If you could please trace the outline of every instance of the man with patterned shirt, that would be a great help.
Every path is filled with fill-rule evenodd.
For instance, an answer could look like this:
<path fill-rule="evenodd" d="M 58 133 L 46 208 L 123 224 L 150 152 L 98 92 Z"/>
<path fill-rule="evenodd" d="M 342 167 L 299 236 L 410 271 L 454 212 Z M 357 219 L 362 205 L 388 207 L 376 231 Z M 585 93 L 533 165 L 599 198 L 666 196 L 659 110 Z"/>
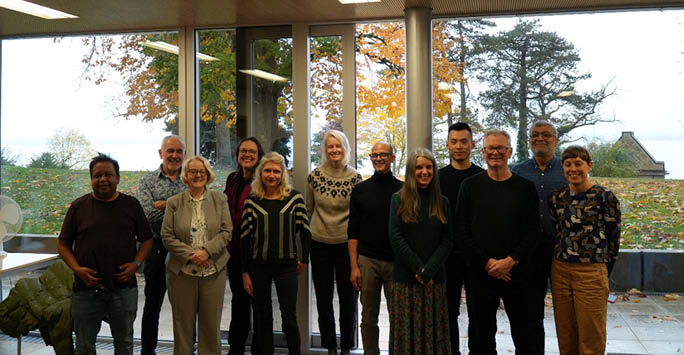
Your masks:
<path fill-rule="evenodd" d="M 556 243 L 555 232 L 552 226 L 548 208 L 549 202 L 553 193 L 567 185 L 562 166 L 561 160 L 555 156 L 555 151 L 558 141 L 556 129 L 548 121 L 536 121 L 531 126 L 529 133 L 529 145 L 534 157 L 522 161 L 511 168 L 512 172 L 533 182 L 537 190 L 539 199 L 539 209 L 541 232 L 540 241 L 532 257 L 533 264 L 530 285 L 526 290 L 526 297 L 529 301 L 529 310 L 530 322 L 529 336 L 539 352 L 543 353 L 545 336 L 543 321 L 544 317 L 544 300 L 547 293 L 554 247 Z"/>
<path fill-rule="evenodd" d="M 144 175 L 139 183 L 138 197 L 153 233 L 153 246 L 144 264 L 143 271 L 145 278 L 145 303 L 143 311 L 141 337 L 141 355 L 155 354 L 158 337 L 159 316 L 166 290 L 166 267 L 165 262 L 167 251 L 162 243 L 160 233 L 166 206 L 166 200 L 172 196 L 184 191 L 187 187 L 181 182 L 180 175 L 181 167 L 185 157 L 185 143 L 182 137 L 175 135 L 169 135 L 163 139 L 159 153 L 162 163 L 159 168 Z"/>

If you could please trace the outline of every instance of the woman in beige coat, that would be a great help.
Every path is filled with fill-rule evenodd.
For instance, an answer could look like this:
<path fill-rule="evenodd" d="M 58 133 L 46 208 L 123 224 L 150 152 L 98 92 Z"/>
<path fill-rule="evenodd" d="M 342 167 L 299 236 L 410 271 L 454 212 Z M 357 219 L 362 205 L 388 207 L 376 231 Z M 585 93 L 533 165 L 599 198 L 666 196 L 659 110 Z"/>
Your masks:
<path fill-rule="evenodd" d="M 219 333 L 226 281 L 226 271 L 225 267 L 230 256 L 225 248 L 231 237 L 232 226 L 225 195 L 221 192 L 211 191 L 205 187 L 214 180 L 215 175 L 206 159 L 197 155 L 184 162 L 181 173 L 181 180 L 188 186 L 188 190 L 170 198 L 167 202 L 161 234 L 163 242 L 169 253 L 167 260 L 167 287 L 173 315 L 174 355 L 185 355 L 193 353 L 193 332 L 197 320 L 198 355 L 220 354 L 220 338 Z"/>

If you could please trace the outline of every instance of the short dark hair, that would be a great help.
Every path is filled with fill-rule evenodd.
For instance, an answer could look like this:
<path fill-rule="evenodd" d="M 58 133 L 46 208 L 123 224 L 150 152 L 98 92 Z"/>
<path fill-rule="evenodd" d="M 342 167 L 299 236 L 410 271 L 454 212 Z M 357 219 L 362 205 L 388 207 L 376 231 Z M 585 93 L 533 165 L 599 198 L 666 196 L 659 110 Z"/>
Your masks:
<path fill-rule="evenodd" d="M 236 162 L 238 162 L 239 157 L 239 153 L 240 147 L 244 142 L 249 141 L 253 142 L 257 145 L 258 155 L 258 160 L 260 161 L 261 159 L 265 154 L 261 144 L 257 138 L 253 136 L 243 138 L 238 142 L 237 146 L 236 151 L 235 157 L 236 155 Z"/>
<path fill-rule="evenodd" d="M 571 145 L 564 149 L 562 154 L 561 161 L 563 162 L 567 159 L 579 158 L 583 160 L 587 163 L 591 163 L 592 161 L 591 156 L 588 150 L 584 147 L 577 145 Z"/>
<path fill-rule="evenodd" d="M 89 165 L 89 169 L 90 175 L 92 178 L 93 169 L 96 164 L 104 162 L 111 162 L 114 167 L 117 177 L 120 177 L 119 165 L 117 161 L 106 154 L 98 152 L 97 156 L 93 157 Z"/>
<path fill-rule="evenodd" d="M 471 139 L 473 137 L 473 133 L 471 128 L 467 123 L 463 122 L 457 122 L 449 126 L 448 132 L 452 131 L 456 131 L 467 130 L 470 134 Z"/>

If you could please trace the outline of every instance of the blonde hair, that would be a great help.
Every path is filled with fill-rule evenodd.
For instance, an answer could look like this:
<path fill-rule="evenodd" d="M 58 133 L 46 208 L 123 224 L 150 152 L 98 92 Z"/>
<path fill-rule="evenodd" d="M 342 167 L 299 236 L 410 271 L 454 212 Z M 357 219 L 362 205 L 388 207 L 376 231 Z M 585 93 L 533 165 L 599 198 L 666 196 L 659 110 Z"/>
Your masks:
<path fill-rule="evenodd" d="M 439 180 L 439 174 L 434 156 L 428 149 L 422 148 L 416 148 L 408 157 L 405 174 L 405 181 L 399 193 L 399 206 L 397 210 L 397 214 L 404 223 L 417 223 L 420 215 L 421 203 L 415 173 L 418 158 L 422 157 L 431 161 L 433 166 L 433 177 L 428 187 L 429 214 L 437 219 L 442 223 L 446 223 L 447 219 L 444 209 Z"/>
<path fill-rule="evenodd" d="M 280 198 L 281 200 L 288 196 L 292 190 L 289 180 L 288 172 L 285 165 L 285 158 L 280 154 L 276 152 L 269 152 L 261 158 L 255 172 L 254 178 L 251 184 L 251 194 L 258 198 L 264 198 L 265 194 L 265 189 L 262 180 L 262 173 L 266 163 L 273 163 L 279 165 L 282 171 L 282 175 L 279 190 Z"/>
<path fill-rule="evenodd" d="M 321 146 L 321 165 L 323 166 L 328 164 L 328 159 L 326 150 L 327 146 L 327 142 L 330 137 L 334 138 L 339 141 L 342 147 L 343 152 L 344 156 L 342 160 L 343 165 L 349 164 L 349 159 L 350 145 L 348 140 L 346 136 L 343 132 L 337 130 L 331 129 L 326 131 L 324 135 L 323 143 Z"/>
<path fill-rule="evenodd" d="M 207 181 L 206 186 L 213 182 L 215 178 L 215 174 L 208 160 L 201 156 L 193 156 L 184 161 L 182 166 L 181 181 L 186 185 L 188 185 L 188 170 L 189 170 L 188 166 L 190 162 L 195 160 L 202 162 L 204 167 L 207 172 Z"/>

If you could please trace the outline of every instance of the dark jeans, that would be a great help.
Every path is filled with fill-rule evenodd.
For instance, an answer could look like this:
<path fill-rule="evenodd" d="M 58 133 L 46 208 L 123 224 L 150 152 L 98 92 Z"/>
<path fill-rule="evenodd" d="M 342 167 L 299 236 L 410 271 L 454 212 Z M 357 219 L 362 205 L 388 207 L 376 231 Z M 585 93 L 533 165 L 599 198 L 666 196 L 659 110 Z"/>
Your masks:
<path fill-rule="evenodd" d="M 245 346 L 249 333 L 252 328 L 251 317 L 251 312 L 254 308 L 254 313 L 256 313 L 254 304 L 250 296 L 244 289 L 242 275 L 242 266 L 240 260 L 239 255 L 233 255 L 229 260 L 227 265 L 229 284 L 232 292 L 231 305 L 231 320 L 229 328 L 228 342 L 230 346 L 229 355 L 240 355 L 244 354 Z M 251 353 L 255 355 L 261 354 L 259 350 L 257 333 L 255 331 L 252 338 Z M 257 329 L 255 321 L 254 329 Z"/>
<path fill-rule="evenodd" d="M 523 280 L 502 281 L 488 276 L 484 270 L 468 270 L 466 282 L 467 301 L 469 305 L 468 310 L 474 316 L 469 318 L 469 334 L 468 343 L 470 354 L 475 355 L 497 355 L 495 338 L 497 329 L 497 311 L 502 299 L 509 320 L 511 333 L 515 348 L 515 355 L 543 355 L 543 349 L 539 353 L 528 333 L 528 318 L 527 311 L 529 307 L 527 303 L 525 289 L 529 285 Z"/>
<path fill-rule="evenodd" d="M 446 284 L 448 307 L 449 325 L 451 348 L 452 355 L 460 355 L 460 344 L 458 318 L 460 314 L 460 309 L 462 290 L 466 275 L 466 266 L 463 254 L 451 254 L 446 264 L 446 273 L 447 279 Z M 471 317 L 471 312 L 468 312 L 468 316 Z M 469 306 L 468 301 L 465 305 Z M 468 324 L 470 325 L 470 320 Z"/>
<path fill-rule="evenodd" d="M 282 327 L 286 337 L 289 355 L 300 355 L 300 335 L 297 322 L 296 311 L 298 281 L 296 269 L 296 264 L 262 263 L 252 263 L 249 268 L 249 272 L 253 285 L 255 298 L 257 325 L 256 331 L 259 341 L 259 346 L 262 355 L 269 355 L 274 353 L 273 336 L 273 315 L 271 293 L 271 284 L 275 283 L 282 319 Z"/>
<path fill-rule="evenodd" d="M 540 244 L 532 255 L 532 260 L 533 266 L 531 274 L 529 287 L 526 288 L 527 294 L 526 299 L 528 300 L 529 331 L 530 342 L 535 348 L 535 353 L 543 353 L 545 347 L 544 316 L 544 301 L 548 290 L 554 246 L 553 244 Z"/>
<path fill-rule="evenodd" d="M 76 338 L 75 355 L 96 355 L 95 341 L 100 330 L 102 321 L 106 318 L 110 326 L 114 347 L 114 355 L 133 355 L 133 323 L 135 319 L 137 310 L 137 287 L 112 290 L 102 290 L 95 288 L 82 291 L 75 291 L 71 296 L 73 325 Z"/>
<path fill-rule="evenodd" d="M 166 283 L 166 268 L 165 261 L 167 252 L 160 238 L 154 238 L 152 248 L 144 262 L 143 271 L 145 278 L 145 286 L 144 290 L 145 298 L 141 328 L 141 355 L 149 355 L 154 354 L 157 345 L 158 337 L 159 317 L 167 288 Z"/>
<path fill-rule="evenodd" d="M 357 330 L 357 308 L 358 292 L 354 290 L 350 280 L 350 274 L 351 270 L 347 243 L 337 244 L 327 244 L 311 241 L 311 250 L 312 278 L 315 291 L 319 326 L 321 337 L 322 347 L 332 349 L 337 347 L 334 310 L 333 305 L 333 296 L 335 281 L 337 279 L 337 290 L 340 307 L 339 318 L 341 338 L 340 348 L 349 349 L 354 347 Z"/>

